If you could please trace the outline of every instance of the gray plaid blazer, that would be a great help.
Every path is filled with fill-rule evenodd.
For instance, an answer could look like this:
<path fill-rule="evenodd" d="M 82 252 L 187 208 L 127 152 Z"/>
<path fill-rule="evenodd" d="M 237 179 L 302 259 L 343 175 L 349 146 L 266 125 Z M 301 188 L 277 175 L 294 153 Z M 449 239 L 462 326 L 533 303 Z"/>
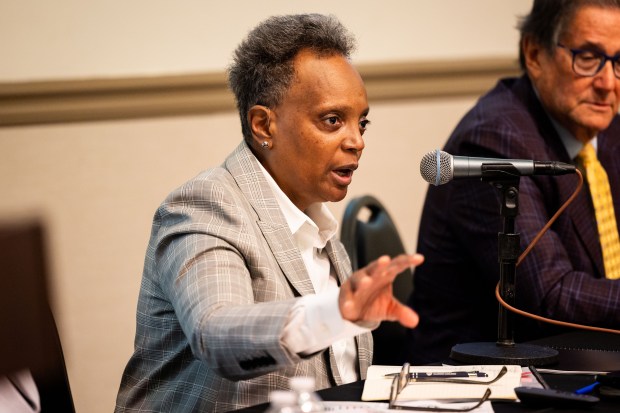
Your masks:
<path fill-rule="evenodd" d="M 220 167 L 205 171 L 170 194 L 156 212 L 146 257 L 138 304 L 135 350 L 123 374 L 115 412 L 222 412 L 268 401 L 270 390 L 288 388 L 289 377 L 302 375 L 315 377 L 318 389 L 342 384 L 331 348 L 305 358 L 287 351 L 280 341 L 281 332 L 297 297 L 315 292 L 291 233 L 255 157 L 243 141 Z M 351 272 L 350 262 L 342 244 L 332 239 L 325 247 L 341 283 Z M 370 333 L 356 337 L 360 375 L 363 379 L 372 357 L 372 339 Z"/>

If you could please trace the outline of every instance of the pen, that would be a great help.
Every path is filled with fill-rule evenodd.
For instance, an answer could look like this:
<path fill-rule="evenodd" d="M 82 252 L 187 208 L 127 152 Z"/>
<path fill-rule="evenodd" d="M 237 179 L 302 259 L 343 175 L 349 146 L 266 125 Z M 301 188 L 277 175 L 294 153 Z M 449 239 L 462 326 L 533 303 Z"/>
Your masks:
<path fill-rule="evenodd" d="M 408 374 L 408 379 L 429 378 L 441 378 L 464 377 L 486 377 L 489 375 L 487 373 L 475 370 L 477 371 L 464 371 L 442 372 L 413 372 Z M 401 373 L 390 373 L 383 376 L 386 377 L 393 377 L 398 375 Z"/>
<path fill-rule="evenodd" d="M 548 389 L 550 388 L 549 386 L 536 368 L 532 365 L 528 366 L 533 375 L 539 382 L 544 389 Z"/>
<path fill-rule="evenodd" d="M 575 393 L 578 394 L 586 394 L 591 392 L 600 384 L 598 381 L 589 385 L 576 390 Z"/>

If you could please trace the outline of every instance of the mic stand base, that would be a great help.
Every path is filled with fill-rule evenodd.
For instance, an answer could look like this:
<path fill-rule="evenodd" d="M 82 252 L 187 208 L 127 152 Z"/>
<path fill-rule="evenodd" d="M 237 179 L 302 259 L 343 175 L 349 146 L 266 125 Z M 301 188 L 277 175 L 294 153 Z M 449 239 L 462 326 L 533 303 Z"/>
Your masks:
<path fill-rule="evenodd" d="M 491 342 L 479 342 L 475 343 L 456 344 L 451 351 L 450 358 L 465 364 L 503 364 L 527 366 L 531 365 L 536 366 L 547 365 L 555 363 L 559 360 L 559 354 L 556 350 L 542 346 L 525 344 L 503 345 Z"/>

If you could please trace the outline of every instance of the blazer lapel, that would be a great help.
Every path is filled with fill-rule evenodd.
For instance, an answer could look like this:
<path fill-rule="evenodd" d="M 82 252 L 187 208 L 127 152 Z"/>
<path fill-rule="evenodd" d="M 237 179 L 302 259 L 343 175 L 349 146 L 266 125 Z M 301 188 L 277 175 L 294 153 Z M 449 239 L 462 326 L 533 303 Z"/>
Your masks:
<path fill-rule="evenodd" d="M 584 173 L 584 186 L 580 192 L 563 213 L 569 216 L 577 237 L 591 261 L 600 275 L 604 275 L 604 270 L 601 249 L 598 234 L 597 224 L 594 218 L 594 212 Z M 573 178 L 565 177 L 558 179 L 558 186 L 560 199 L 565 200 L 571 196 L 577 187 L 578 178 L 575 175 Z M 564 155 L 558 158 L 561 162 L 574 163 L 574 160 L 569 159 L 564 148 L 562 147 Z"/>
<path fill-rule="evenodd" d="M 342 245 L 332 240 L 327 242 L 327 243 L 325 248 L 329 258 L 335 270 L 339 286 L 351 275 L 351 266 L 348 260 L 348 256 Z"/>
<path fill-rule="evenodd" d="M 261 230 L 275 258 L 283 272 L 287 278 L 300 295 L 314 294 L 315 291 L 300 253 L 294 242 L 290 229 L 288 225 L 277 224 L 259 220 L 257 223 Z"/>
<path fill-rule="evenodd" d="M 279 207 L 277 201 L 266 180 L 255 157 L 245 142 L 241 142 L 236 149 L 226 160 L 224 166 L 231 174 L 239 187 L 249 201 L 258 216 L 257 223 L 282 271 L 299 295 L 314 294 L 314 289 L 300 253 L 294 242 L 293 236 Z"/>
<path fill-rule="evenodd" d="M 227 159 L 224 166 L 231 174 L 257 214 L 257 223 L 263 234 L 275 258 L 283 272 L 295 290 L 301 295 L 313 294 L 315 292 L 302 258 L 294 241 L 293 236 L 279 207 L 276 199 L 263 175 L 257 160 L 247 145 L 243 141 Z M 331 240 L 326 244 L 326 250 L 337 276 L 340 285 L 350 276 L 351 267 L 344 247 L 338 242 Z M 372 356 L 372 339 L 370 333 L 356 337 L 360 371 L 360 377 L 364 379 Z M 330 345 L 327 355 L 334 380 L 338 385 L 343 384 L 332 348 Z"/>
<path fill-rule="evenodd" d="M 603 278 L 605 273 L 604 268 L 604 264 L 602 260 L 602 252 L 599 240 L 597 224 L 594 215 L 592 203 L 587 185 L 584 181 L 584 186 L 573 202 L 564 213 L 569 213 L 577 235 L 590 259 L 595 265 L 597 271 Z M 565 188 L 564 192 L 568 189 L 573 193 L 575 186 L 569 188 Z"/>
<path fill-rule="evenodd" d="M 620 224 L 620 139 L 617 138 L 620 134 L 620 118 L 616 118 L 609 128 L 605 131 L 600 133 L 598 139 L 598 146 L 600 149 L 598 154 L 601 163 L 607 172 L 609 179 L 616 217 L 617 223 Z"/>
<path fill-rule="evenodd" d="M 599 274 L 603 275 L 604 271 L 596 221 L 585 217 L 594 217 L 593 209 L 586 183 L 584 187 L 563 213 L 569 216 L 576 234 L 590 259 L 594 263 Z M 554 155 L 556 160 L 567 163 L 575 163 L 568 154 L 559 135 L 535 94 L 529 80 L 526 77 L 520 86 L 522 95 L 528 107 L 534 108 L 533 113 L 538 119 L 538 123 L 541 127 L 541 134 L 544 138 L 547 146 Z M 574 191 L 577 185 L 577 176 L 572 179 L 565 177 L 558 179 L 559 196 L 563 200 L 568 199 Z"/>
<path fill-rule="evenodd" d="M 597 140 L 599 160 L 608 174 L 609 180 L 617 223 L 620 223 L 618 219 L 620 216 L 620 183 L 619 178 L 620 174 L 618 158 L 620 160 L 620 144 L 617 138 L 620 131 L 618 119 L 616 118 L 607 130 L 599 133 Z M 595 218 L 588 220 L 582 218 L 575 220 L 576 224 L 584 235 L 584 241 L 590 240 L 586 245 L 593 262 L 595 262 L 597 269 L 602 278 L 605 278 L 604 263 L 602 257 L 602 252 L 599 240 L 598 229 Z M 594 209 L 586 183 L 580 195 L 574 202 L 581 201 L 582 208 L 587 208 L 592 212 L 588 215 L 594 217 Z"/>

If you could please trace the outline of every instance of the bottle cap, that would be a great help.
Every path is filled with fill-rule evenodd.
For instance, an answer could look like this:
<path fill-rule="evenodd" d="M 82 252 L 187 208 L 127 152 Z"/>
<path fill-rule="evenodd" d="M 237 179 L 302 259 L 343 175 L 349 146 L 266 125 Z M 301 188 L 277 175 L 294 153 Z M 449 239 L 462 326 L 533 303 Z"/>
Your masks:
<path fill-rule="evenodd" d="M 286 390 L 274 390 L 269 393 L 269 400 L 272 405 L 282 406 L 293 405 L 296 403 L 296 396 L 294 392 Z"/>
<path fill-rule="evenodd" d="M 290 385 L 292 389 L 296 390 L 315 391 L 315 378 L 307 376 L 298 376 L 290 378 Z"/>

